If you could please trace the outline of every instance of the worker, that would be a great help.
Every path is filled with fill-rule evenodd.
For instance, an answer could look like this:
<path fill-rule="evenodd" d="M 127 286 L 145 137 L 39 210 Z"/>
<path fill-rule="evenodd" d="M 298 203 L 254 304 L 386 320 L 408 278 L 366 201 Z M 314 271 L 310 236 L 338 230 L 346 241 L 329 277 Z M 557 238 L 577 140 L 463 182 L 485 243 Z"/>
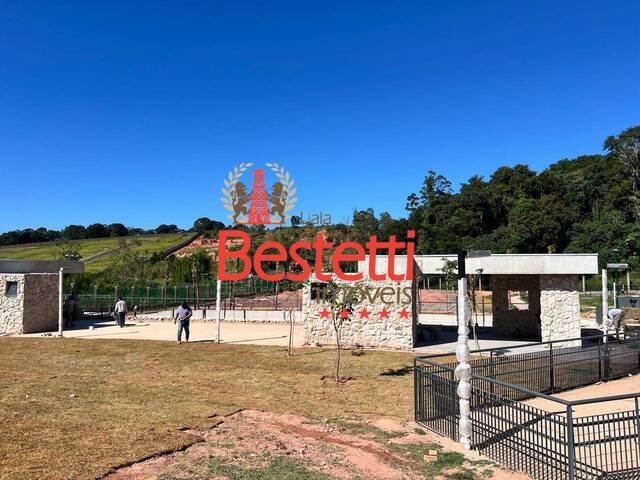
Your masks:
<path fill-rule="evenodd" d="M 616 338 L 618 337 L 619 333 L 625 313 L 623 309 L 617 308 L 613 308 L 608 311 L 607 316 L 606 327 L 607 331 L 612 328 L 616 330 Z"/>

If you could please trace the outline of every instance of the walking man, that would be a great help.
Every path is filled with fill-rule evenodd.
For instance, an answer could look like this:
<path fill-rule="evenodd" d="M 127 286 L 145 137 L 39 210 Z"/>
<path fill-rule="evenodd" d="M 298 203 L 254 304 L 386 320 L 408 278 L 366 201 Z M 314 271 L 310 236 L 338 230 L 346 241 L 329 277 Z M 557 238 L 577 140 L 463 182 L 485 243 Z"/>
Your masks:
<path fill-rule="evenodd" d="M 125 324 L 125 318 L 127 310 L 127 306 L 125 301 L 120 297 L 118 297 L 118 300 L 115 306 L 115 312 L 117 316 L 118 325 L 123 328 Z"/>
<path fill-rule="evenodd" d="M 177 343 L 181 345 L 182 332 L 184 328 L 185 333 L 186 341 L 187 342 L 189 341 L 190 329 L 189 331 L 190 323 L 190 319 L 193 313 L 192 310 L 184 300 L 176 311 L 174 319 L 174 323 L 178 323 L 177 339 Z"/>

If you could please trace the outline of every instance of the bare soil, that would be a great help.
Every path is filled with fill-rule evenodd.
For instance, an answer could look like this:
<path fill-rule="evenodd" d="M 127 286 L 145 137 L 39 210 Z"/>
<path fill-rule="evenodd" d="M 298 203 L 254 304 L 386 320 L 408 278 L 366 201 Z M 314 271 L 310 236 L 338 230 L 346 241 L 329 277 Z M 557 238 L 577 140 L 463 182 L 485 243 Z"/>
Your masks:
<path fill-rule="evenodd" d="M 254 410 L 246 410 L 220 419 L 220 423 L 211 429 L 187 432 L 198 437 L 199 441 L 185 450 L 160 456 L 119 469 L 107 475 L 104 480 L 120 480 L 244 478 L 254 478 L 249 475 L 223 476 L 215 465 L 231 465 L 234 473 L 257 468 L 267 472 L 276 458 L 284 458 L 310 472 L 336 479 L 442 479 L 453 478 L 476 479 L 485 478 L 521 480 L 529 477 L 502 469 L 494 464 L 471 453 L 461 451 L 458 445 L 421 430 L 412 422 L 404 422 L 391 418 L 383 418 L 370 422 L 339 420 L 332 421 L 312 420 L 296 415 L 271 413 Z M 422 452 L 438 449 L 438 460 L 425 460 Z M 272 478 L 266 474 L 256 478 Z"/>

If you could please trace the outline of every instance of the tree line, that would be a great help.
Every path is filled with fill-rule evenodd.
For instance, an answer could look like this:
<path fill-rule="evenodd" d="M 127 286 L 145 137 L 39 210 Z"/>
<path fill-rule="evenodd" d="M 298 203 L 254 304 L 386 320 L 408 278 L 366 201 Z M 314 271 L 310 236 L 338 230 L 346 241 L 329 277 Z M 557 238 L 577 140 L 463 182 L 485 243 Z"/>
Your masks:
<path fill-rule="evenodd" d="M 35 229 L 27 229 L 8 231 L 0 235 L 0 245 L 4 246 L 26 244 L 64 240 L 70 241 L 75 240 L 94 239 L 116 237 L 125 237 L 135 235 L 162 234 L 180 233 L 184 231 L 213 232 L 225 227 L 223 223 L 205 217 L 195 220 L 192 228 L 184 230 L 173 224 L 162 224 L 153 229 L 146 229 L 134 227 L 128 227 L 121 223 L 104 224 L 96 223 L 87 226 L 79 225 L 69 225 L 61 230 L 53 230 L 42 227 Z"/>
<path fill-rule="evenodd" d="M 416 252 L 422 254 L 453 253 L 459 250 L 487 249 L 497 253 L 577 253 L 594 252 L 600 254 L 600 263 L 626 261 L 636 270 L 640 265 L 640 126 L 635 126 L 604 140 L 604 153 L 560 160 L 539 173 L 522 164 L 500 167 L 487 179 L 474 175 L 455 192 L 447 178 L 430 170 L 427 174 L 419 191 L 408 196 L 406 204 L 407 217 L 395 220 L 385 213 L 378 216 L 370 209 L 354 212 L 352 229 L 354 235 L 377 234 L 384 237 L 393 234 L 401 236 L 408 228 L 416 230 L 417 237 Z"/>
<path fill-rule="evenodd" d="M 451 254 L 461 249 L 487 249 L 497 253 L 594 252 L 600 254 L 600 262 L 627 261 L 635 270 L 640 267 L 640 126 L 634 126 L 604 140 L 602 153 L 560 160 L 539 173 L 522 164 L 500 167 L 488 178 L 473 176 L 456 191 L 446 177 L 433 171 L 428 171 L 418 191 L 409 195 L 406 200 L 406 216 L 394 218 L 386 212 L 377 214 L 372 208 L 354 211 L 351 225 L 338 224 L 319 227 L 304 223 L 298 218 L 292 218 L 292 226 L 270 229 L 261 226 L 233 226 L 248 231 L 254 248 L 265 240 L 276 240 L 287 246 L 300 239 L 313 239 L 320 231 L 328 241 L 340 242 L 349 240 L 365 243 L 372 234 L 384 240 L 393 234 L 404 241 L 408 229 L 416 230 L 416 254 Z M 152 231 L 127 228 L 120 224 L 105 225 L 95 224 L 85 227 L 71 225 L 59 232 L 42 229 L 31 231 L 32 240 L 26 240 L 14 231 L 0 236 L 0 244 L 9 244 L 51 240 L 51 236 L 74 239 L 107 236 L 124 236 L 134 233 L 169 233 L 180 230 L 174 225 L 161 225 Z M 170 260 L 176 263 L 170 267 L 160 258 L 147 259 L 145 280 L 186 281 L 205 274 L 212 266 L 201 251 L 194 259 Z M 226 228 L 223 223 L 203 217 L 195 221 L 191 229 L 215 238 L 219 229 Z M 296 266 L 281 263 L 272 265 L 273 269 L 288 269 Z M 123 257 L 120 264 L 125 267 L 137 263 Z M 140 273 L 119 272 L 125 276 L 141 277 Z"/>

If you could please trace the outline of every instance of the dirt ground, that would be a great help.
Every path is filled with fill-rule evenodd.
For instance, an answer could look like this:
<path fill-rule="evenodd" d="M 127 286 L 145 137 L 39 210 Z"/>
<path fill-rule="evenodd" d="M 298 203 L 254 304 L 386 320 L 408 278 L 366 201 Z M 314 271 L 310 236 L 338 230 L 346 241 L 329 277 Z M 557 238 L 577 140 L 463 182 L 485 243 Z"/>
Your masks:
<path fill-rule="evenodd" d="M 582 399 L 626 394 L 638 392 L 640 388 L 640 378 L 635 375 L 611 381 L 588 386 L 556 394 L 553 396 L 567 400 L 578 400 Z M 621 400 L 574 406 L 574 417 L 594 415 L 605 413 L 627 411 L 635 409 L 634 399 L 628 399 L 626 400 Z M 557 412 L 565 409 L 564 405 L 552 401 L 540 398 L 535 398 L 524 402 L 537 408 L 551 412 Z"/>
<path fill-rule="evenodd" d="M 64 330 L 64 337 L 69 338 L 96 339 L 124 339 L 176 341 L 177 327 L 172 321 L 162 322 L 152 322 L 138 321 L 128 318 L 126 326 L 120 329 L 112 320 L 82 320 L 75 322 L 74 329 Z M 227 344 L 240 344 L 286 346 L 289 342 L 290 325 L 278 323 L 245 323 L 221 322 L 221 342 Z M 210 342 L 216 340 L 216 327 L 214 321 L 192 321 L 190 329 L 190 342 Z M 301 326 L 295 324 L 293 343 L 294 347 L 300 347 L 304 342 L 304 334 Z M 40 333 L 22 335 L 26 337 L 42 337 Z"/>
<path fill-rule="evenodd" d="M 198 438 L 198 442 L 185 450 L 159 456 L 114 470 L 104 478 L 110 480 L 242 479 L 278 479 L 282 478 L 325 479 L 445 479 L 468 480 L 485 478 L 519 480 L 529 478 L 517 473 L 507 471 L 473 453 L 463 452 L 456 443 L 424 431 L 412 422 L 403 422 L 390 418 L 383 418 L 373 422 L 351 421 L 343 419 L 325 420 L 311 420 L 295 415 L 270 413 L 253 410 L 245 410 L 225 417 L 215 418 L 217 424 L 212 429 L 188 432 Z"/>

